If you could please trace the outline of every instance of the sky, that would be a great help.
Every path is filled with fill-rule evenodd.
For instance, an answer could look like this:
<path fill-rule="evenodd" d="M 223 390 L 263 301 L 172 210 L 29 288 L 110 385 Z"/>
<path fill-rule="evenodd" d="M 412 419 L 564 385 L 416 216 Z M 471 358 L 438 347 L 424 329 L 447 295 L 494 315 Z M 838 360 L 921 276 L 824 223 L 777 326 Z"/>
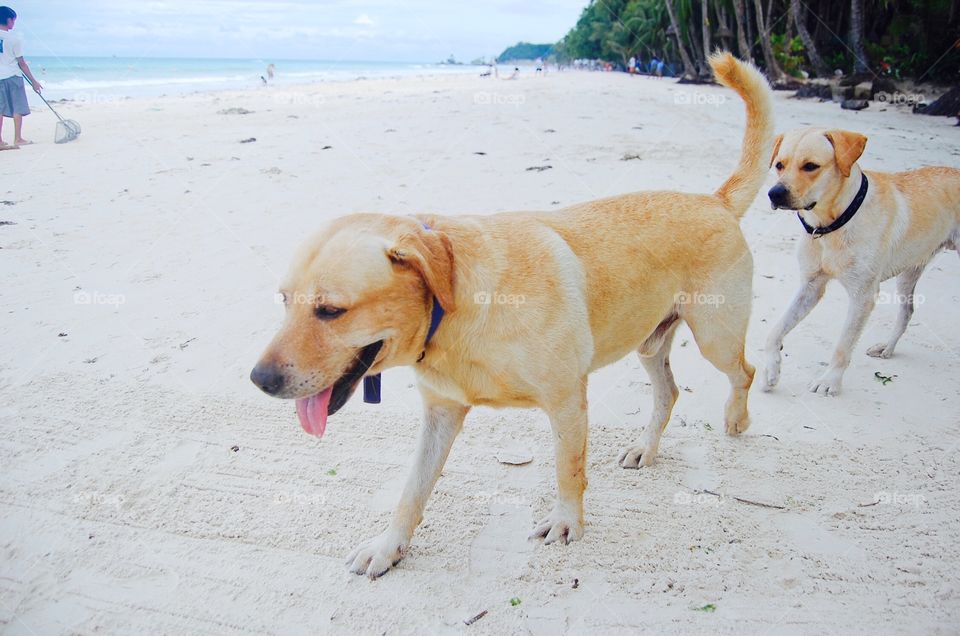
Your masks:
<path fill-rule="evenodd" d="M 339 0 L 321 1 L 293 0 L 168 0 L 0 0 L 19 13 L 16 28 L 24 37 L 32 55 L 85 56 L 194 57 L 429 62 L 438 61 L 452 54 L 461 61 L 498 55 L 506 47 L 520 41 L 542 43 L 557 41 L 573 27 L 588 0 L 477 0 L 473 1 L 407 0 Z"/>

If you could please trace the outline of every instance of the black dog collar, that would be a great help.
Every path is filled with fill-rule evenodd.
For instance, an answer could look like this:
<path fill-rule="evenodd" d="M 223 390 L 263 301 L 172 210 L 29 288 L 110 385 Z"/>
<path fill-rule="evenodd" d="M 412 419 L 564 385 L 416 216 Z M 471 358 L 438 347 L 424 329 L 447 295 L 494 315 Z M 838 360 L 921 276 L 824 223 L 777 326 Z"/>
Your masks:
<path fill-rule="evenodd" d="M 832 223 L 825 227 L 814 227 L 808 224 L 798 212 L 798 217 L 805 231 L 815 239 L 835 231 L 841 228 L 853 218 L 860 208 L 866 196 L 868 189 L 868 181 L 865 173 L 862 173 L 862 179 L 860 189 L 854 198 L 842 214 Z"/>

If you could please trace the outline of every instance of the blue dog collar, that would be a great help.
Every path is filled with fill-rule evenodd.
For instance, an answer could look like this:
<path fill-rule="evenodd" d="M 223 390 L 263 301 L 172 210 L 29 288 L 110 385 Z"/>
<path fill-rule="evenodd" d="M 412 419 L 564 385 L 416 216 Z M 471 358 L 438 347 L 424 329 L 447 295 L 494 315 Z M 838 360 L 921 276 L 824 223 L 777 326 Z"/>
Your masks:
<path fill-rule="evenodd" d="M 364 397 L 364 403 L 379 404 L 381 401 L 381 373 L 364 377 L 363 381 Z M 445 314 L 444 309 L 434 295 L 432 302 L 431 320 L 424 346 L 427 346 L 438 329 Z M 431 228 L 427 224 L 423 224 L 424 229 L 430 232 Z"/>

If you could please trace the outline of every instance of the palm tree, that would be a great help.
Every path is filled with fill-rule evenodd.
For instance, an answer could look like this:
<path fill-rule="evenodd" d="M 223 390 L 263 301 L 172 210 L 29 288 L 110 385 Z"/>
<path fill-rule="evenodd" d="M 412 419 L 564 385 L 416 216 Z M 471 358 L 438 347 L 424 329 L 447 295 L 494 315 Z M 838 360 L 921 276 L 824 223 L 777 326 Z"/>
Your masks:
<path fill-rule="evenodd" d="M 733 0 L 733 7 L 735 16 L 739 57 L 745 60 L 752 61 L 751 47 L 748 44 L 745 14 L 746 8 L 743 0 Z"/>
<path fill-rule="evenodd" d="M 763 53 L 766 67 L 766 74 L 771 81 L 778 81 L 783 79 L 784 75 L 777 63 L 773 52 L 770 34 L 770 25 L 769 14 L 765 20 L 762 3 L 762 0 L 754 0 L 755 10 L 759 33 L 758 35 Z M 854 3 L 858 0 L 852 0 Z"/>
<path fill-rule="evenodd" d="M 800 0 L 790 0 L 790 4 L 789 9 L 791 17 L 796 26 L 800 38 L 803 43 L 807 56 L 817 73 L 821 77 L 827 77 L 830 71 L 819 54 L 814 40 L 806 26 L 806 5 L 802 5 Z"/>
<path fill-rule="evenodd" d="M 866 52 L 864 48 L 863 37 L 863 0 L 851 0 L 851 9 L 849 35 L 849 44 L 854 56 L 854 73 L 865 73 L 869 71 Z"/>
<path fill-rule="evenodd" d="M 696 68 L 693 64 L 684 44 L 682 32 L 680 30 L 674 9 L 672 5 L 673 0 L 664 0 L 671 24 L 671 29 L 676 38 L 679 52 L 684 68 L 684 76 L 693 79 L 697 76 Z"/>
<path fill-rule="evenodd" d="M 711 51 L 710 22 L 708 0 L 701 0 L 702 37 L 703 41 L 703 50 L 705 57 L 704 61 L 706 62 L 706 56 L 709 56 Z"/>

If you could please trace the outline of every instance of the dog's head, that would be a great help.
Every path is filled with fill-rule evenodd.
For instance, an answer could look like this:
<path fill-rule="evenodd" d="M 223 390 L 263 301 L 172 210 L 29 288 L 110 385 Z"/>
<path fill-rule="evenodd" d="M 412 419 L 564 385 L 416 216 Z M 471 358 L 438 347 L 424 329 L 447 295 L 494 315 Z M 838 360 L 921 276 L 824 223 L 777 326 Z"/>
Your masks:
<path fill-rule="evenodd" d="M 251 373 L 251 381 L 271 396 L 297 400 L 297 414 L 306 432 L 322 436 L 328 417 L 344 405 L 363 377 L 389 367 L 414 363 L 421 352 L 429 323 L 434 297 L 447 312 L 454 310 L 453 285 L 453 256 L 449 240 L 443 232 L 426 229 L 414 218 L 356 214 L 333 221 L 302 246 L 279 292 L 286 311 L 284 323 Z"/>
<path fill-rule="evenodd" d="M 773 209 L 811 210 L 821 202 L 831 202 L 841 192 L 845 179 L 850 176 L 852 168 L 864 151 L 867 138 L 859 133 L 836 129 L 800 129 L 776 136 L 770 165 L 775 168 L 778 176 L 778 183 L 769 190 L 768 195 Z"/>

